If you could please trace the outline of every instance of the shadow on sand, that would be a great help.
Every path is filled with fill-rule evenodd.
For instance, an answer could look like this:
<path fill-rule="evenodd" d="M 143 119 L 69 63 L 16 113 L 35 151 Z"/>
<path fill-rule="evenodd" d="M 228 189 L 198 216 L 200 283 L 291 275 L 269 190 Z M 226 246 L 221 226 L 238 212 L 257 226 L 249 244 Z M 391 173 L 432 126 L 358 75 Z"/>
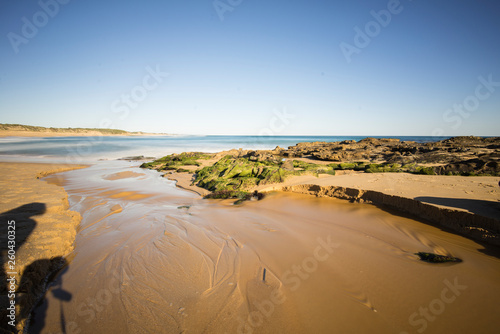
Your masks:
<path fill-rule="evenodd" d="M 1 316 L 0 333 L 17 333 L 17 329 L 8 323 L 12 320 L 7 309 L 10 304 L 9 291 L 9 278 L 14 278 L 18 284 L 16 292 L 16 304 L 19 308 L 19 312 L 16 311 L 15 324 L 27 319 L 38 299 L 42 297 L 46 287 L 46 282 L 55 277 L 55 273 L 61 269 L 67 269 L 67 260 L 61 257 L 56 257 L 49 259 L 39 259 L 26 266 L 21 277 L 14 274 L 20 264 L 17 258 L 17 263 L 9 257 L 9 251 L 14 246 L 17 254 L 36 227 L 37 223 L 33 217 L 46 213 L 46 204 L 34 202 L 26 204 L 0 214 L 0 243 L 1 247 L 0 272 L 0 280 Z M 64 314 L 62 310 L 62 302 L 71 300 L 71 294 L 62 289 L 62 284 L 59 277 L 59 288 L 51 290 L 55 297 L 61 301 L 61 327 L 65 328 Z M 32 333 L 38 333 L 43 329 L 45 313 L 37 317 L 38 322 L 36 329 L 28 331 Z"/>
<path fill-rule="evenodd" d="M 464 235 L 448 227 L 430 221 L 409 213 L 400 211 L 380 204 L 373 204 L 378 208 L 392 215 L 407 218 L 409 218 L 434 227 L 442 231 L 469 239 L 478 244 L 477 252 L 500 259 L 500 247 L 488 242 L 480 240 L 477 238 L 471 238 L 470 236 Z M 462 204 L 462 201 L 468 201 L 461 199 L 454 201 L 454 199 L 431 197 L 419 197 L 414 199 L 424 202 L 433 204 L 457 207 L 457 203 Z M 469 200 L 480 202 L 494 203 L 496 202 L 473 200 Z M 431 200 L 437 202 L 437 203 L 431 202 Z M 449 203 L 447 205 L 440 203 Z M 423 199 L 430 199 L 428 201 Z M 455 205 L 448 205 L 453 203 Z M 498 215 L 496 219 L 500 218 Z"/>
<path fill-rule="evenodd" d="M 415 200 L 427 203 L 451 207 L 456 208 L 464 209 L 472 213 L 484 216 L 495 219 L 500 219 L 500 202 L 490 201 L 485 200 L 467 199 L 451 198 L 423 196 L 421 197 L 416 197 Z"/>

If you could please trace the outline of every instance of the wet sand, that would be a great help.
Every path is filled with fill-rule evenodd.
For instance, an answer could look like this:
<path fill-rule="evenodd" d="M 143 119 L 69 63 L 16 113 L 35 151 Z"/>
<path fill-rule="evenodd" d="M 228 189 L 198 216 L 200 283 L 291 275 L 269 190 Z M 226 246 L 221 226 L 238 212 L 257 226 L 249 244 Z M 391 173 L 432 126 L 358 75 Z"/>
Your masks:
<path fill-rule="evenodd" d="M 205 196 L 211 193 L 209 190 L 200 187 L 194 184 L 193 183 L 194 178 L 193 174 L 185 173 L 179 173 L 173 172 L 175 173 L 167 173 L 163 176 L 170 180 L 175 182 L 177 187 L 193 192 L 201 196 Z"/>
<path fill-rule="evenodd" d="M 500 252 L 499 247 L 484 245 L 433 226 L 368 204 L 349 203 L 341 200 L 288 193 L 271 193 L 264 200 L 235 206 L 229 201 L 203 200 L 193 193 L 181 190 L 155 172 L 110 164 L 65 173 L 61 176 L 49 178 L 48 182 L 65 185 L 73 209 L 82 213 L 74 257 L 49 290 L 44 301 L 36 310 L 32 329 L 44 333 L 241 333 L 432 333 L 496 333 L 500 325 L 496 310 L 500 296 Z M 414 253 L 422 251 L 458 257 L 464 262 L 451 264 L 432 264 L 421 262 Z M 146 174 L 139 178 L 123 171 Z"/>
<path fill-rule="evenodd" d="M 140 178 L 144 176 L 146 174 L 128 171 L 121 171 L 123 172 L 118 172 L 105 177 L 104 179 L 107 180 L 116 180 L 130 178 Z"/>
<path fill-rule="evenodd" d="M 419 175 L 404 173 L 387 173 L 341 172 L 334 176 L 320 175 L 320 177 L 308 176 L 292 177 L 284 183 L 270 186 L 264 186 L 257 188 L 262 191 L 279 190 L 286 187 L 308 184 L 323 186 L 333 186 L 380 192 L 389 195 L 397 196 L 416 200 L 441 207 L 465 211 L 496 219 L 500 219 L 500 189 L 499 185 L 500 177 L 482 176 L 474 176 L 470 177 L 458 176 Z"/>

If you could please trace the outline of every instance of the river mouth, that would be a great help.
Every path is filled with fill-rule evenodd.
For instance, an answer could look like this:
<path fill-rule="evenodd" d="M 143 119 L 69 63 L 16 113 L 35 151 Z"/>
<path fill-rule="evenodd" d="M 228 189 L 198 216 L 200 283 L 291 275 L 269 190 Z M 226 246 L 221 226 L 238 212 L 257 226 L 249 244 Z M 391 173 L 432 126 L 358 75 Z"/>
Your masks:
<path fill-rule="evenodd" d="M 500 324 L 495 312 L 500 298 L 500 254 L 495 247 L 486 256 L 478 243 L 409 218 L 393 215 L 372 205 L 349 203 L 341 200 L 288 193 L 271 193 L 262 201 L 250 201 L 236 206 L 230 201 L 202 200 L 195 194 L 176 188 L 173 182 L 160 177 L 158 173 L 124 162 L 108 162 L 50 177 L 46 181 L 63 185 L 68 193 L 71 209 L 81 213 L 82 217 L 71 262 L 57 277 L 49 289 L 44 300 L 34 311 L 30 332 L 51 333 L 336 333 L 416 333 L 471 332 L 495 332 Z M 422 251 L 458 257 L 464 262 L 453 264 L 431 264 L 422 262 L 415 253 Z"/>

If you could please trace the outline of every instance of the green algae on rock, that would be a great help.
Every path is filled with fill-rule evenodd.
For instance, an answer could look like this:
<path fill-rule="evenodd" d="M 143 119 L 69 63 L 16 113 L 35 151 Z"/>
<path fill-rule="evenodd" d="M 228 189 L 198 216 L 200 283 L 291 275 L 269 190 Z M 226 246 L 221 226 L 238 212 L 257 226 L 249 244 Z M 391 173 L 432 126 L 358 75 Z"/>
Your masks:
<path fill-rule="evenodd" d="M 419 253 L 415 253 L 415 255 L 419 256 L 421 261 L 432 263 L 439 263 L 454 262 L 458 263 L 463 261 L 462 260 L 458 258 L 449 256 L 440 255 L 432 253 L 424 252 L 417 252 Z"/>
<path fill-rule="evenodd" d="M 211 166 L 205 167 L 198 171 L 194 182 L 199 186 L 214 192 L 226 190 L 249 190 L 259 185 L 278 183 L 282 182 L 288 177 L 292 175 L 301 175 L 300 171 L 291 171 L 281 168 L 281 163 L 275 163 L 267 160 L 261 161 L 252 161 L 247 158 L 237 158 L 227 155 Z"/>
<path fill-rule="evenodd" d="M 148 168 L 152 169 L 163 170 L 167 167 L 176 167 L 192 165 L 195 166 L 199 166 L 201 165 L 197 160 L 210 158 L 211 155 L 197 152 L 186 152 L 179 154 L 172 154 L 153 161 L 148 163 L 144 163 L 139 167 L 144 168 Z"/>

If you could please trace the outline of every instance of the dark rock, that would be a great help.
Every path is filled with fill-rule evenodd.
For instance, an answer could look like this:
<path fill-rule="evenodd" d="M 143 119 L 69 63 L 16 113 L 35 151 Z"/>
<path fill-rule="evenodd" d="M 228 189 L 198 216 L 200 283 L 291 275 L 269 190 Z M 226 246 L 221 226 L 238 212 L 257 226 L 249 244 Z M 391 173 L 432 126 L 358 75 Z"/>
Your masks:
<path fill-rule="evenodd" d="M 265 195 L 263 193 L 259 193 L 256 189 L 252 194 L 252 198 L 256 200 L 260 200 L 264 198 Z"/>
<path fill-rule="evenodd" d="M 421 260 L 425 262 L 434 263 L 439 263 L 454 262 L 458 263 L 463 261 L 462 260 L 458 258 L 449 256 L 440 255 L 432 253 L 422 252 L 417 252 L 419 253 L 415 253 L 415 255 L 418 255 L 420 259 Z"/>
<path fill-rule="evenodd" d="M 498 166 L 500 159 L 500 137 L 487 138 L 468 136 L 470 137 L 456 137 L 437 142 L 419 143 L 412 141 L 406 141 L 402 142 L 397 139 L 366 138 L 358 142 L 352 141 L 346 141 L 329 143 L 325 142 L 301 143 L 290 147 L 281 155 L 289 158 L 294 157 L 308 157 L 319 160 L 340 163 L 345 162 L 368 161 L 373 163 L 404 164 L 415 163 L 421 165 L 431 164 L 444 167 L 436 169 L 435 173 L 439 174 L 474 175 L 500 175 Z M 474 162 L 473 159 L 480 159 L 482 162 Z"/>

